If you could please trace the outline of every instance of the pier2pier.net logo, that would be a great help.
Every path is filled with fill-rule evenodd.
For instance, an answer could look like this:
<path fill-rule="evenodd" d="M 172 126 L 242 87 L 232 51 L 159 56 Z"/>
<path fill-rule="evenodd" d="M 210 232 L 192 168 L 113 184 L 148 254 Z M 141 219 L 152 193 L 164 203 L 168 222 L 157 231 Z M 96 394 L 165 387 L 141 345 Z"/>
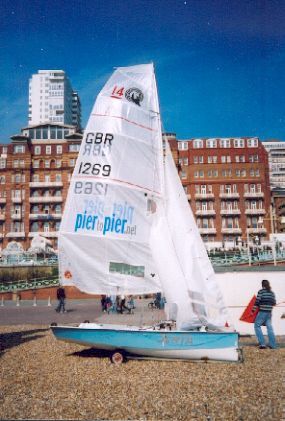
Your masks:
<path fill-rule="evenodd" d="M 141 90 L 137 88 L 131 88 L 127 90 L 125 94 L 125 98 L 129 101 L 134 103 L 139 106 L 140 106 L 144 98 L 144 96 Z"/>

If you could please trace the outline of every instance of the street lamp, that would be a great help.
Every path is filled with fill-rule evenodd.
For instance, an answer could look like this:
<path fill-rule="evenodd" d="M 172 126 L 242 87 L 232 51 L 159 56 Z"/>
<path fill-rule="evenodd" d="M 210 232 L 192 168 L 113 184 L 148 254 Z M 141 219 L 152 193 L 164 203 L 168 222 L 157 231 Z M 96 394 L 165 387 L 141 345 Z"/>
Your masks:
<path fill-rule="evenodd" d="M 248 258 L 249 266 L 251 266 L 251 256 L 250 252 L 249 237 L 249 229 L 250 227 L 248 226 L 246 231 L 247 237 L 247 248 Z"/>

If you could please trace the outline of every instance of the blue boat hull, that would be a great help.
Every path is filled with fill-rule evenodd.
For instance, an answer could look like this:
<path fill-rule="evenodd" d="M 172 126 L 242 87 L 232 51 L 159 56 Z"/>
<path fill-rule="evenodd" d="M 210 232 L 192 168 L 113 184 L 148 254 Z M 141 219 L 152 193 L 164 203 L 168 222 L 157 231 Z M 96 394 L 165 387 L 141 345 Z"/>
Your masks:
<path fill-rule="evenodd" d="M 53 333 L 58 340 L 77 343 L 104 350 L 114 351 L 119 349 L 131 354 L 146 357 L 157 358 L 178 359 L 203 360 L 238 361 L 240 353 L 238 347 L 238 332 L 212 332 L 161 330 L 153 330 L 150 328 L 140 328 L 131 326 L 113 325 L 104 325 L 84 323 L 78 326 L 51 326 Z"/>

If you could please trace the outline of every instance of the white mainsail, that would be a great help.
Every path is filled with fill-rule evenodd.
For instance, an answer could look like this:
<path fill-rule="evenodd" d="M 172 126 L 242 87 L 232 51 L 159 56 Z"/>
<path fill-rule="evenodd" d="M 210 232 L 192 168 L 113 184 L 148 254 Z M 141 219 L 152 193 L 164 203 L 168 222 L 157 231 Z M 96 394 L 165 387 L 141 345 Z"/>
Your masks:
<path fill-rule="evenodd" d="M 117 69 L 99 94 L 88 122 L 71 182 L 59 234 L 59 254 L 61 282 L 65 285 L 75 285 L 82 291 L 99 294 L 141 294 L 163 291 L 168 302 L 177 305 L 177 327 L 207 324 L 220 325 L 225 323 L 226 315 L 222 298 L 215 281 L 213 270 L 197 228 L 176 170 L 171 153 L 167 146 L 164 160 L 158 99 L 153 64 Z"/>
<path fill-rule="evenodd" d="M 59 234 L 59 250 L 60 272 L 62 283 L 66 285 L 75 284 L 80 290 L 91 293 L 110 294 L 140 294 L 161 291 L 161 286 L 157 276 L 149 245 L 149 238 L 153 220 L 154 204 L 153 197 L 161 196 L 163 189 L 162 144 L 159 126 L 159 113 L 154 74 L 152 65 L 142 65 L 125 68 L 118 68 L 99 94 L 88 122 L 71 182 Z"/>

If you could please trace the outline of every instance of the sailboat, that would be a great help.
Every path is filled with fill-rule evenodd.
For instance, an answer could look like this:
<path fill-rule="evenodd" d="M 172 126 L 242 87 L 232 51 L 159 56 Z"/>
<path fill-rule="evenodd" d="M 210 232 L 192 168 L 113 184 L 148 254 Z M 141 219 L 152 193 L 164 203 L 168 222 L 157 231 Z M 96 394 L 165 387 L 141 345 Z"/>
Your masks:
<path fill-rule="evenodd" d="M 238 332 L 225 326 L 228 322 L 227 310 L 215 279 L 215 275 L 183 189 L 167 140 L 163 139 L 156 82 L 153 63 L 116 69 L 99 94 L 89 118 L 71 181 L 58 238 L 60 280 L 63 285 L 74 285 L 82 291 L 93 294 L 117 295 L 141 295 L 162 292 L 166 298 L 169 322 L 159 323 L 153 326 L 136 326 L 83 323 L 77 325 L 50 326 L 57 339 L 77 343 L 111 351 L 114 361 L 121 361 L 125 354 L 154 358 L 235 361 L 239 360 Z"/>

